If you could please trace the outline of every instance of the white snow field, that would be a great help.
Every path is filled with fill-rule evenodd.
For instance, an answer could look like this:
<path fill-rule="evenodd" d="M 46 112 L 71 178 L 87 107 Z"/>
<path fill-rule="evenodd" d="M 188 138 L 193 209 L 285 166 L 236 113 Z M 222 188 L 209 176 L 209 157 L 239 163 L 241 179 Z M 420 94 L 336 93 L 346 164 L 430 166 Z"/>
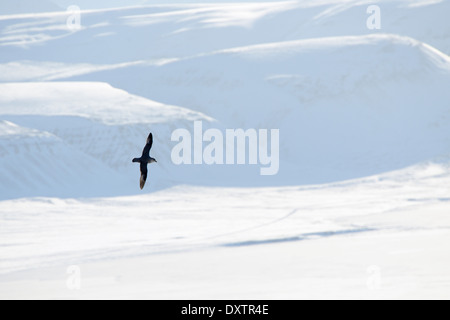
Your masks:
<path fill-rule="evenodd" d="M 64 1 L 5 1 L 0 6 L 0 299 L 450 299 L 450 123 L 450 1 L 431 0 L 238 2 L 134 1 L 124 8 L 125 0 L 71 3 Z M 175 165 L 171 157 L 174 129 L 194 130 L 195 122 L 201 121 L 204 129 L 280 129 L 280 171 L 274 176 L 260 176 L 260 165 Z M 130 161 L 140 155 L 150 131 L 155 138 L 152 154 L 159 162 L 151 165 L 145 190 L 139 190 L 139 166 Z M 367 29 L 368 6 L 376 4 L 381 9 L 381 30 Z M 79 19 L 60 9 L 73 4 L 81 6 Z M 79 20 L 81 25 L 66 24 Z"/>
<path fill-rule="evenodd" d="M 427 164 L 413 167 L 394 173 L 335 184 L 303 187 L 251 188 L 213 188 L 181 186 L 147 195 L 84 200 L 78 199 L 37 198 L 5 201 L 0 203 L 2 223 L 2 261 L 0 267 L 0 297 L 4 298 L 171 299 L 221 299 L 380 298 L 396 299 L 411 298 L 449 299 L 450 277 L 448 270 L 450 254 L 446 245 L 450 239 L 449 197 L 450 169 L 448 165 Z M 74 264 L 81 272 L 80 290 L 70 290 L 68 268 Z"/>

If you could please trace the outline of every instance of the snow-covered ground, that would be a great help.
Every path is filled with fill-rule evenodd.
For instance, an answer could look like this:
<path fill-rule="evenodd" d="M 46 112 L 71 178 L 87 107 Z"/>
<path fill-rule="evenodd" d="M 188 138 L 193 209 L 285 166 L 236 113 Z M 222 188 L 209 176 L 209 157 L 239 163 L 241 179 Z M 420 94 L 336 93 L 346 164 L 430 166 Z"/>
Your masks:
<path fill-rule="evenodd" d="M 379 176 L 327 185 L 254 189 L 250 188 L 211 188 L 180 186 L 148 195 L 87 200 L 77 199 L 38 198 L 3 201 L 0 205 L 2 224 L 2 261 L 0 271 L 0 298 L 120 298 L 181 299 L 218 298 L 223 299 L 336 298 L 450 298 L 449 252 L 446 244 L 450 239 L 449 195 L 450 189 L 450 167 L 446 165 L 426 164 Z M 68 268 L 73 265 L 80 269 L 81 290 L 70 290 Z"/>
<path fill-rule="evenodd" d="M 124 1 L 77 4 L 82 8 L 79 19 L 57 9 L 72 5 L 61 1 L 33 2 L 21 1 L 4 1 L 0 7 L 0 298 L 218 298 L 231 299 L 280 298 L 450 298 L 450 252 L 446 246 L 450 239 L 450 44 L 449 1 L 424 0 L 241 2 L 172 3 L 136 1 L 123 9 Z M 261 176 L 256 165 L 174 165 L 171 158 L 173 130 L 193 130 L 194 121 L 202 121 L 204 129 L 280 129 L 280 170 L 278 176 Z M 139 191 L 139 169 L 130 159 L 140 155 L 149 131 L 156 136 L 152 154 L 159 162 L 151 165 L 146 189 Z M 381 30 L 367 29 L 367 6 L 377 4 L 381 11 Z M 79 290 L 73 290 L 73 278 L 81 280 Z M 66 22 L 82 22 L 79 29 Z"/>

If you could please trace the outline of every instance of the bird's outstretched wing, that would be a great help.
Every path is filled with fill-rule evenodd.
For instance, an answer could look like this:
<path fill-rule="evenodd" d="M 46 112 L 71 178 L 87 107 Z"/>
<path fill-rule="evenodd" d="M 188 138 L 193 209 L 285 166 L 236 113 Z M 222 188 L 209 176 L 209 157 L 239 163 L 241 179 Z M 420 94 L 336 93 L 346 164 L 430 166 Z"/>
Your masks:
<path fill-rule="evenodd" d="M 153 141 L 153 137 L 152 133 L 150 133 L 147 139 L 146 145 L 143 150 L 142 157 L 149 157 L 149 154 L 152 147 Z"/>
<path fill-rule="evenodd" d="M 141 163 L 140 167 L 141 175 L 140 181 L 140 185 L 141 191 L 144 188 L 147 178 L 148 173 L 147 164 L 148 163 Z"/>

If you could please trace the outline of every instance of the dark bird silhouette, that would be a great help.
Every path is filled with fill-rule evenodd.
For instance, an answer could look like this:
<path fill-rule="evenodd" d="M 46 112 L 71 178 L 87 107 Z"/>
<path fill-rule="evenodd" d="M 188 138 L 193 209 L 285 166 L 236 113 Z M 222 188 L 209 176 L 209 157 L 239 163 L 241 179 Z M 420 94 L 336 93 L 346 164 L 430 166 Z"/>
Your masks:
<path fill-rule="evenodd" d="M 134 163 L 140 163 L 141 178 L 140 179 L 140 185 L 141 191 L 144 187 L 147 179 L 148 171 L 147 165 L 152 163 L 156 163 L 157 162 L 155 158 L 150 157 L 150 151 L 152 147 L 153 143 L 153 137 L 152 133 L 150 133 L 147 139 L 146 145 L 145 146 L 143 150 L 142 156 L 139 158 L 135 158 L 131 161 Z"/>

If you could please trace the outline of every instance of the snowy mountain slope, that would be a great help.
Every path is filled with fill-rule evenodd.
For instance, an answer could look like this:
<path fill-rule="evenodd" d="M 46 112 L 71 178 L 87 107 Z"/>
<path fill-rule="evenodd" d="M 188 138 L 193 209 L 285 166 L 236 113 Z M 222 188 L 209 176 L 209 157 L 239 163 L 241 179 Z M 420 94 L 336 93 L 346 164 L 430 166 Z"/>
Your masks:
<path fill-rule="evenodd" d="M 278 176 L 266 179 L 252 175 L 230 173 L 233 169 L 225 167 L 209 168 L 192 167 L 172 169 L 165 168 L 166 172 L 178 172 L 168 180 L 189 183 L 199 182 L 216 185 L 274 185 L 319 183 L 359 177 L 393 170 L 448 154 L 448 109 L 449 59 L 447 55 L 416 39 L 390 34 L 327 37 L 288 41 L 279 41 L 328 34 L 328 28 L 344 34 L 349 33 L 365 4 L 350 1 L 343 5 L 334 1 L 316 2 L 277 2 L 279 3 L 153 5 L 134 8 L 83 11 L 82 15 L 83 27 L 78 33 L 65 29 L 66 13 L 36 16 L 1 17 L 3 41 L 1 81 L 40 81 L 59 80 L 104 82 L 142 97 L 188 108 L 219 120 L 218 127 L 281 129 L 281 170 Z M 132 123 L 146 115 L 147 105 L 132 97 L 118 114 L 107 103 L 98 103 L 95 91 L 79 84 L 73 84 L 79 87 L 76 95 L 63 90 L 54 98 L 56 88 L 42 92 L 45 101 L 39 102 L 40 95 L 32 94 L 29 99 L 15 96 L 28 111 L 20 113 L 13 104 L 2 111 L 4 115 L 25 117 L 4 119 L 22 125 L 62 135 L 65 141 L 89 141 L 89 137 L 100 135 L 103 142 L 109 135 L 117 138 L 116 148 L 102 143 L 78 144 L 77 148 L 119 170 L 129 166 L 119 150 L 130 152 L 130 141 L 141 140 L 148 128 L 140 129 Z M 384 1 L 379 3 L 391 13 L 384 23 L 395 27 L 381 29 L 416 35 L 423 41 L 429 41 L 442 30 L 443 20 L 441 14 L 449 2 L 428 3 L 419 7 L 417 2 Z M 38 116 L 42 114 L 81 116 L 94 120 L 95 126 L 88 121 L 74 131 L 62 118 L 53 122 L 62 124 L 49 129 L 47 119 Z M 166 142 L 177 125 L 160 129 L 163 160 L 168 163 L 171 145 Z M 408 16 L 422 15 L 429 24 L 430 34 L 418 35 Z M 362 29 L 356 28 L 354 33 L 373 33 L 362 24 Z M 192 126 L 193 117 L 188 117 L 181 127 Z M 8 99 L 9 84 L 5 84 L 2 94 Z M 17 84 L 15 90 L 31 91 L 26 86 Z M 78 96 L 83 100 L 96 100 L 95 104 L 80 102 Z M 217 174 L 201 174 L 206 170 L 217 170 Z M 28 39 L 40 42 L 39 46 L 28 43 Z M 62 113 L 58 111 L 61 103 L 67 106 Z M 126 139 L 116 132 L 127 131 Z M 150 108 L 152 118 L 157 108 Z M 364 10 L 361 20 L 368 16 Z M 16 40 L 22 45 L 11 45 Z M 162 118 L 173 116 L 165 113 Z"/>
<path fill-rule="evenodd" d="M 123 90 L 116 89 L 105 83 L 93 83 L 59 82 L 47 83 L 18 83 L 0 84 L 0 92 L 1 114 L 20 115 L 35 115 L 74 116 L 83 117 L 109 125 L 123 125 L 141 123 L 159 123 L 171 119 L 175 120 L 182 119 L 193 121 L 201 117 L 198 112 L 179 107 L 164 105 L 160 103 L 136 96 L 131 95 Z M 211 121 L 211 118 L 202 117 Z"/>
<path fill-rule="evenodd" d="M 63 62 L 87 62 L 80 55 L 80 50 L 90 53 L 89 63 L 116 63 L 172 57 L 189 54 L 194 54 L 215 49 L 222 49 L 251 41 L 251 35 L 247 32 L 244 40 L 239 34 L 242 28 L 250 25 L 258 18 L 272 13 L 291 8 L 293 4 L 279 3 L 258 4 L 250 3 L 243 6 L 239 4 L 233 5 L 202 4 L 196 5 L 159 5 L 109 10 L 84 10 L 81 15 L 82 29 L 78 32 L 68 29 L 66 25 L 69 13 L 52 14 L 35 16 L 4 16 L 0 18 L 0 27 L 2 31 L 0 39 L 0 46 L 5 46 L 9 49 L 1 54 L 0 62 L 19 60 L 33 60 Z M 187 35 L 180 31 L 192 24 L 201 26 L 204 21 L 222 19 L 226 19 L 222 29 L 212 25 L 203 31 L 195 29 Z M 49 44 L 55 49 L 51 51 L 34 44 Z M 29 55 L 22 47 L 33 47 L 33 55 Z M 190 21 L 192 16 L 197 16 L 201 21 Z M 120 45 L 127 42 L 127 46 Z M 209 39 L 206 43 L 203 39 Z"/>
<path fill-rule="evenodd" d="M 15 14 L 32 13 L 43 13 L 47 12 L 62 11 L 61 7 L 56 4 L 50 0 L 41 0 L 37 1 L 33 0 L 2 0 L 0 3 L 0 16 L 7 15 Z"/>
<path fill-rule="evenodd" d="M 80 196 L 105 195 L 116 192 L 123 193 L 125 185 L 109 185 L 108 192 L 101 192 L 112 173 L 118 175 L 97 160 L 90 157 L 65 143 L 60 139 L 49 133 L 21 127 L 3 120 L 0 124 L 0 159 L 1 163 L 0 176 L 0 194 L 2 199 L 21 197 L 50 195 L 67 197 L 76 194 Z"/>
<path fill-rule="evenodd" d="M 282 41 L 323 37 L 372 34 L 380 31 L 367 29 L 366 21 L 369 16 L 366 12 L 369 2 L 353 1 L 342 2 L 336 1 L 293 1 L 289 2 L 230 4 L 203 3 L 199 4 L 164 4 L 109 10 L 87 10 L 82 12 L 81 19 L 82 29 L 76 32 L 67 28 L 66 23 L 70 13 L 27 16 L 1 16 L 0 21 L 0 46 L 8 49 L 0 53 L 0 63 L 26 60 L 69 63 L 77 63 L 112 64 L 164 58 L 182 57 L 235 47 Z M 437 2 L 431 0 L 429 5 L 413 6 L 415 2 L 396 1 L 370 1 L 370 4 L 378 3 L 382 9 L 382 32 L 410 37 L 429 44 L 446 53 L 450 53 L 447 15 L 450 5 L 448 1 Z M 24 51 L 24 47 L 34 49 Z"/>
<path fill-rule="evenodd" d="M 155 153 L 161 164 L 152 168 L 148 186 L 149 190 L 167 187 L 183 176 L 170 160 L 171 145 L 165 142 L 170 140 L 171 132 L 177 128 L 189 127 L 192 121 L 202 119 L 206 124 L 213 119 L 182 108 L 164 105 L 128 94 L 102 83 L 28 83 L 24 84 L 0 84 L 0 118 L 5 122 L 1 129 L 2 139 L 0 194 L 2 199 L 30 196 L 57 196 L 68 197 L 131 194 L 138 193 L 139 167 L 132 165 L 131 159 L 141 154 L 148 133 L 152 131 L 155 135 Z M 158 180 L 161 175 L 165 176 L 162 182 Z M 198 174 L 185 172 L 188 176 Z M 17 127 L 18 135 L 12 129 Z"/>
<path fill-rule="evenodd" d="M 145 0 L 75 0 L 77 1 L 69 0 L 50 0 L 61 7 L 66 8 L 72 5 L 76 5 L 84 9 L 97 9 L 106 8 L 104 9 L 119 7 L 136 6 L 145 3 Z"/>
<path fill-rule="evenodd" d="M 144 96 L 153 96 L 161 100 L 175 100 L 180 104 L 193 109 L 199 109 L 223 121 L 230 122 L 231 115 L 242 113 L 242 120 L 254 124 L 254 120 L 267 119 L 265 105 L 272 109 L 279 110 L 281 102 L 269 101 L 269 95 L 278 99 L 288 99 L 294 96 L 296 105 L 309 105 L 337 97 L 349 96 L 356 97 L 371 90 L 375 90 L 381 86 L 398 88 L 404 86 L 415 85 L 431 86 L 422 78 L 433 79 L 437 81 L 448 81 L 450 70 L 450 57 L 424 44 L 409 38 L 392 35 L 369 35 L 371 36 L 325 38 L 273 43 L 255 46 L 240 47 L 173 61 L 157 66 L 129 66 L 122 70 L 100 71 L 98 75 L 74 77 L 79 78 L 108 79 L 115 85 Z M 217 103 L 208 103 L 202 100 L 211 100 L 212 96 L 227 107 L 219 109 Z M 133 83 L 133 77 L 147 80 Z M 247 117 L 257 111 L 260 117 Z M 283 93 L 287 93 L 289 97 L 283 97 Z M 170 94 L 175 91 L 176 95 Z"/>
<path fill-rule="evenodd" d="M 212 116 L 229 128 L 265 128 L 281 130 L 281 158 L 289 172 L 281 169 L 278 182 L 290 184 L 326 182 L 365 176 L 397 169 L 422 161 L 449 154 L 449 93 L 447 89 L 450 84 L 450 57 L 427 45 L 410 38 L 391 35 L 371 35 L 367 36 L 325 38 L 282 42 L 229 49 L 171 62 L 158 66 L 132 66 L 119 70 L 105 71 L 73 78 L 100 81 L 106 79 L 117 87 L 170 104 L 180 105 Z M 134 82 L 135 78 L 147 80 Z"/>
<path fill-rule="evenodd" d="M 296 13 L 291 15 L 302 15 L 287 37 L 290 39 L 305 38 L 329 37 L 347 35 L 361 35 L 375 33 L 387 33 L 410 37 L 433 46 L 446 54 L 450 54 L 448 23 L 446 16 L 450 6 L 449 1 L 421 0 L 390 1 L 392 0 L 366 1 L 349 0 L 351 1 L 333 1 L 327 2 L 317 1 L 305 1 L 301 3 L 302 8 Z M 366 22 L 372 13 L 367 13 L 368 7 L 376 5 L 380 8 L 381 30 L 368 30 Z M 287 12 L 284 20 L 290 17 L 291 13 Z"/>

